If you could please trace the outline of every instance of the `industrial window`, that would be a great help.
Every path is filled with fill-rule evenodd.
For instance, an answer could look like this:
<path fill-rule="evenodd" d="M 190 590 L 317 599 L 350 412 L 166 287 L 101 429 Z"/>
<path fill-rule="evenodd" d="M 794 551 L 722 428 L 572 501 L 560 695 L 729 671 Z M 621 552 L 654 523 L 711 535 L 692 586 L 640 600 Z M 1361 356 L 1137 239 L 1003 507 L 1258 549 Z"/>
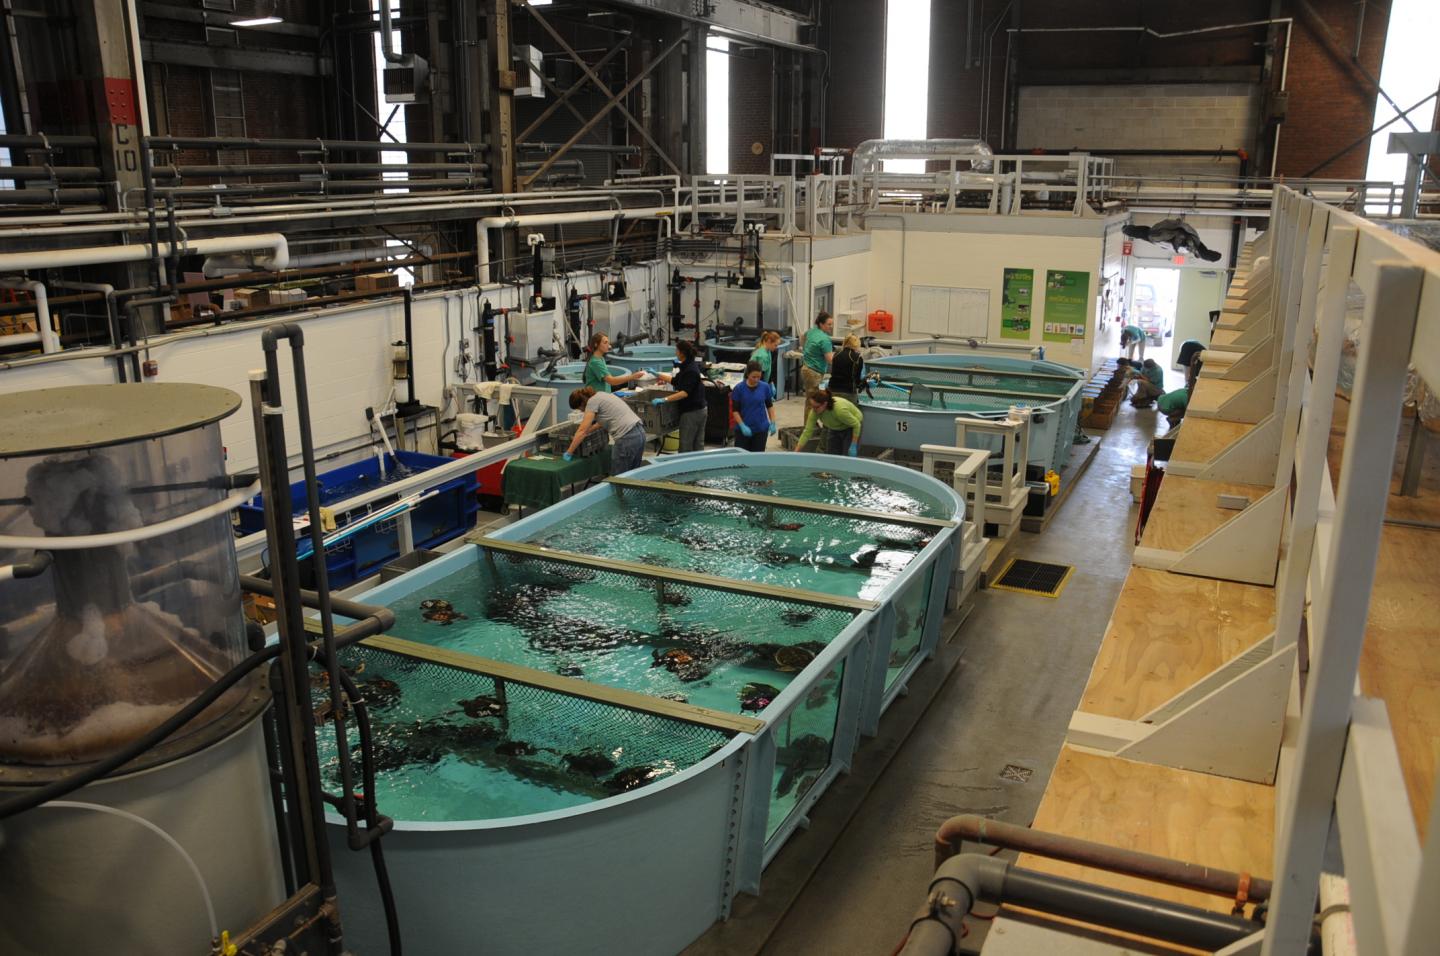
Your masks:
<path fill-rule="evenodd" d="M 728 174 L 730 89 L 729 76 L 729 39 L 712 35 L 707 38 L 705 70 L 706 115 L 705 124 L 706 172 L 712 174 Z"/>
<path fill-rule="evenodd" d="M 887 0 L 886 20 L 883 136 L 888 139 L 927 139 L 928 81 L 928 58 L 930 42 L 930 0 Z M 887 172 L 921 173 L 925 170 L 924 160 L 886 160 L 883 167 Z"/>
<path fill-rule="evenodd" d="M 1381 67 L 1380 86 L 1399 106 L 1398 110 L 1382 97 L 1376 97 L 1373 129 L 1395 118 L 1398 112 L 1417 106 L 1407 117 L 1417 130 L 1424 131 L 1432 128 L 1436 105 L 1431 98 L 1440 84 L 1440 60 L 1434 55 L 1434 40 L 1440 33 L 1440 8 L 1431 0 L 1393 0 Z M 1366 174 L 1367 181 L 1403 182 L 1406 168 L 1406 155 L 1387 153 L 1390 133 L 1412 131 L 1402 118 L 1372 136 Z M 1383 204 L 1371 211 L 1383 211 Z"/>
<path fill-rule="evenodd" d="M 403 143 L 408 142 L 405 106 L 400 103 L 387 103 L 385 93 L 385 60 L 382 44 L 381 32 L 378 28 L 374 35 L 376 116 L 381 124 L 380 139 Z M 403 151 L 380 151 L 380 162 L 385 165 L 402 165 L 407 163 L 409 154 Z M 414 270 L 399 269 L 396 274 L 402 286 L 414 285 L 415 279 Z M 397 256 L 405 255 L 407 249 L 404 243 L 393 239 L 386 239 L 385 246 Z M 404 170 L 382 173 L 382 180 L 405 180 L 409 174 Z M 391 30 L 392 49 L 401 50 L 402 36 L 400 30 Z M 384 193 L 409 193 L 408 187 L 399 185 L 385 188 Z M 379 0 L 371 0 L 372 13 L 378 25 Z"/>

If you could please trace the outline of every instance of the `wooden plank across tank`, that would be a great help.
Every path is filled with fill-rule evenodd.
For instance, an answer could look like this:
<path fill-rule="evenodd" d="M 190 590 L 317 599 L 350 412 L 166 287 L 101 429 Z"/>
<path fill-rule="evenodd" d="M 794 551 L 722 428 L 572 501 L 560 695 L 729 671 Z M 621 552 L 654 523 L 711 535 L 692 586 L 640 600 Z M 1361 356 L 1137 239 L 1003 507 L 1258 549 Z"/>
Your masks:
<path fill-rule="evenodd" d="M 1233 422 L 1211 418 L 1193 418 L 1187 417 L 1181 426 L 1169 460 L 1197 464 L 1209 463 L 1255 428 L 1254 424 Z"/>
<path fill-rule="evenodd" d="M 1087 713 L 1136 721 L 1265 637 L 1274 629 L 1275 591 L 1271 588 L 1134 567 L 1127 577 L 1106 630 L 1078 709 Z"/>
<path fill-rule="evenodd" d="M 1274 787 L 1083 752 L 1063 745 L 1032 825 L 1036 829 L 1267 878 L 1271 875 L 1273 851 Z M 1022 853 L 1017 862 L 1021 867 L 1229 914 L 1234 900 Z M 1183 947 L 1155 943 L 1157 952 L 1196 952 Z M 1102 929 L 1104 938 L 1121 938 Z"/>
<path fill-rule="evenodd" d="M 1173 475 L 1167 475 L 1162 482 L 1141 539 L 1141 547 L 1164 551 L 1184 553 L 1208 535 L 1237 516 L 1241 511 L 1219 507 L 1217 502 L 1219 495 L 1232 495 L 1244 497 L 1252 504 L 1273 489 L 1267 486 L 1219 481 Z"/>
<path fill-rule="evenodd" d="M 1197 383 L 1193 393 L 1190 397 L 1187 408 L 1187 417 L 1198 415 L 1202 417 L 1215 417 L 1228 399 L 1233 397 L 1249 384 L 1248 382 L 1202 377 Z"/>
<path fill-rule="evenodd" d="M 1440 758 L 1440 626 L 1440 530 L 1389 524 L 1383 527 L 1359 671 L 1361 692 L 1385 701 L 1411 807 L 1421 839 L 1426 836 Z M 1408 443 L 1408 431 L 1402 429 L 1397 446 L 1395 465 L 1386 513 L 1387 521 L 1409 521 L 1440 524 L 1440 437 L 1432 433 L 1417 498 L 1397 495 Z M 1330 448 L 1331 476 L 1338 481 L 1341 448 L 1350 404 L 1337 396 Z"/>

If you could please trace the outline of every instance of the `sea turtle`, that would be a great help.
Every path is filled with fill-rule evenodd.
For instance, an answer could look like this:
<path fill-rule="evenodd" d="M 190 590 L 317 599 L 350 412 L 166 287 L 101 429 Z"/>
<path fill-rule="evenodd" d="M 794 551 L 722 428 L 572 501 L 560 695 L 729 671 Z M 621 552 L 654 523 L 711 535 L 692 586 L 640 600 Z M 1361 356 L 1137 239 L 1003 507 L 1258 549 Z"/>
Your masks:
<path fill-rule="evenodd" d="M 817 471 L 811 473 L 811 477 L 823 481 L 827 481 L 837 479 L 836 475 L 827 471 Z"/>
<path fill-rule="evenodd" d="M 778 749 L 776 757 L 777 766 L 785 768 L 775 789 L 776 796 L 786 796 L 793 788 L 795 783 L 804 773 L 823 769 L 829 763 L 830 751 L 830 741 L 815 734 L 805 734 L 795 739 L 787 745 Z"/>
<path fill-rule="evenodd" d="M 878 548 L 870 547 L 862 549 L 850 557 L 854 567 L 867 569 L 872 568 L 875 564 L 880 552 Z"/>
<path fill-rule="evenodd" d="M 676 692 L 670 692 L 659 694 L 659 698 L 680 703 L 688 703 L 688 696 L 682 693 Z"/>
<path fill-rule="evenodd" d="M 693 599 L 689 594 L 669 588 L 665 588 L 662 592 L 661 603 L 667 606 L 682 607 L 690 605 Z"/>
<path fill-rule="evenodd" d="M 384 677 L 377 676 L 369 679 L 357 682 L 357 687 L 366 703 L 371 707 L 379 709 L 388 707 L 398 702 L 402 695 L 401 687 L 394 681 Z"/>
<path fill-rule="evenodd" d="M 744 685 L 739 692 L 741 710 L 752 711 L 760 711 L 770 704 L 779 694 L 780 690 L 768 684 L 757 682 L 752 682 Z"/>
<path fill-rule="evenodd" d="M 450 609 L 434 609 L 423 612 L 422 616 L 425 620 L 447 626 L 457 620 L 461 620 L 466 619 L 467 615 Z"/>
<path fill-rule="evenodd" d="M 453 609 L 451 602 L 441 599 L 424 599 L 419 603 L 419 607 L 423 610 L 431 610 L 448 611 Z"/>
<path fill-rule="evenodd" d="M 832 700 L 831 693 L 834 687 L 823 683 L 814 687 L 805 695 L 805 709 L 817 709 L 826 705 Z"/>
<path fill-rule="evenodd" d="M 571 770 L 598 778 L 615 770 L 616 764 L 609 756 L 593 751 L 584 752 L 562 755 L 562 759 Z"/>
<path fill-rule="evenodd" d="M 780 612 L 780 619 L 787 625 L 793 627 L 800 627 L 812 621 L 815 617 L 815 612 L 791 609 Z"/>
<path fill-rule="evenodd" d="M 508 740 L 494 747 L 496 753 L 503 756 L 511 757 L 535 755 L 538 751 L 535 747 L 524 741 Z"/>
<path fill-rule="evenodd" d="M 503 716 L 506 710 L 506 705 L 495 697 L 486 695 L 480 695 L 470 699 L 458 701 L 458 705 L 467 716 L 473 718 L 483 718 Z"/>
<path fill-rule="evenodd" d="M 605 781 L 605 788 L 613 793 L 622 793 L 643 786 L 664 775 L 665 771 L 660 769 L 646 766 L 628 768 L 621 770 Z"/>
<path fill-rule="evenodd" d="M 791 532 L 800 530 L 805 526 L 801 523 L 797 522 L 785 522 L 781 523 L 772 523 L 768 526 L 773 530 L 777 530 Z"/>
<path fill-rule="evenodd" d="M 743 484 L 748 487 L 760 488 L 773 486 L 775 483 L 775 479 L 753 479 L 744 481 Z"/>
<path fill-rule="evenodd" d="M 558 676 L 577 678 L 583 677 L 584 672 L 582 666 L 567 663 L 556 666 L 556 672 Z"/>

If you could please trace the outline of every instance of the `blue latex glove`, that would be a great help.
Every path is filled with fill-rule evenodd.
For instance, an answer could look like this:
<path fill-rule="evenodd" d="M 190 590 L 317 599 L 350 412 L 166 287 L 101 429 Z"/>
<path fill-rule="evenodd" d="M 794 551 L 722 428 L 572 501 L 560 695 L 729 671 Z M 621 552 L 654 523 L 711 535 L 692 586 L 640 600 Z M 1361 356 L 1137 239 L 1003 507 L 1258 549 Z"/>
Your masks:
<path fill-rule="evenodd" d="M 573 453 L 567 451 L 562 456 L 564 460 L 568 462 L 573 460 Z"/>
<path fill-rule="evenodd" d="M 630 396 L 634 394 L 634 392 L 630 390 L 618 390 L 613 393 L 618 397 L 625 398 Z"/>
<path fill-rule="evenodd" d="M 858 457 L 858 443 L 852 442 L 849 447 L 848 453 L 849 457 Z"/>
<path fill-rule="evenodd" d="M 655 368 L 645 368 L 644 371 L 646 373 L 653 376 L 659 374 Z"/>
<path fill-rule="evenodd" d="M 775 421 L 771 421 L 768 426 L 769 434 L 773 435 L 777 433 L 777 424 Z"/>
<path fill-rule="evenodd" d="M 659 406 L 666 403 L 666 399 L 662 398 L 656 398 L 652 400 L 651 404 L 655 406 Z"/>
<path fill-rule="evenodd" d="M 742 421 L 738 423 L 737 428 L 743 436 L 748 438 L 753 436 L 753 430 Z"/>

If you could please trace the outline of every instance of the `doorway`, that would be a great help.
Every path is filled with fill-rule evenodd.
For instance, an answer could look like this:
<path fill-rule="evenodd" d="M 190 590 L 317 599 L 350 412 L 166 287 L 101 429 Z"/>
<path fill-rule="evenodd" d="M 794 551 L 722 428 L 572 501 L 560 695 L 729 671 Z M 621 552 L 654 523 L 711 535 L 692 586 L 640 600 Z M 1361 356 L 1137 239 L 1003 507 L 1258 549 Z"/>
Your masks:
<path fill-rule="evenodd" d="M 1162 354 L 1155 357 L 1164 368 L 1173 363 L 1174 333 L 1180 286 L 1180 269 L 1173 267 L 1136 267 L 1130 289 L 1130 324 L 1137 326 L 1145 333 L 1147 353 L 1152 349 Z"/>

